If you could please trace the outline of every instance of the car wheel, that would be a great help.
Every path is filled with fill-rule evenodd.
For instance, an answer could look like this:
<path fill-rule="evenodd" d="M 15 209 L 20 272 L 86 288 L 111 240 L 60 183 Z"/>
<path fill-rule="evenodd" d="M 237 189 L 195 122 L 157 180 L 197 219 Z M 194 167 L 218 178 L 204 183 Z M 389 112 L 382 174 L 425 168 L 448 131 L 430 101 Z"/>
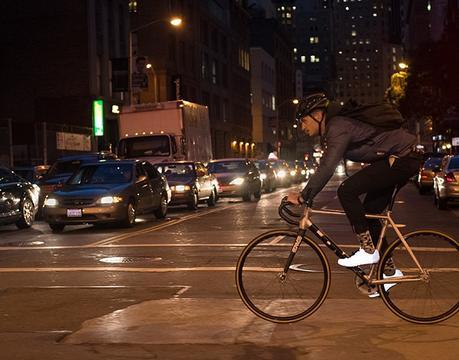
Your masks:
<path fill-rule="evenodd" d="M 16 225 L 19 229 L 23 229 L 31 227 L 33 223 L 34 219 L 34 213 L 35 211 L 33 202 L 29 199 L 27 198 L 23 201 L 21 211 L 21 215 L 20 219 L 16 222 Z"/>
<path fill-rule="evenodd" d="M 207 205 L 210 207 L 215 206 L 216 202 L 216 192 L 215 188 L 212 188 L 210 196 L 208 200 L 207 201 Z"/>
<path fill-rule="evenodd" d="M 198 195 L 196 191 L 193 191 L 190 201 L 188 204 L 188 208 L 191 210 L 196 210 L 198 207 Z"/>
<path fill-rule="evenodd" d="M 242 198 L 244 202 L 245 201 L 251 201 L 251 194 L 249 190 L 247 190 L 247 192 L 243 194 Z"/>
<path fill-rule="evenodd" d="M 125 216 L 123 221 L 122 224 L 125 227 L 130 227 L 134 226 L 136 217 L 136 207 L 133 201 L 130 201 L 127 206 Z"/>
<path fill-rule="evenodd" d="M 161 196 L 160 205 L 154 212 L 154 214 L 157 219 L 164 219 L 167 213 L 167 198 L 166 194 L 163 193 Z"/>
<path fill-rule="evenodd" d="M 53 233 L 59 233 L 63 231 L 65 227 L 65 225 L 64 224 L 60 224 L 50 223 L 49 226 L 51 229 Z"/>

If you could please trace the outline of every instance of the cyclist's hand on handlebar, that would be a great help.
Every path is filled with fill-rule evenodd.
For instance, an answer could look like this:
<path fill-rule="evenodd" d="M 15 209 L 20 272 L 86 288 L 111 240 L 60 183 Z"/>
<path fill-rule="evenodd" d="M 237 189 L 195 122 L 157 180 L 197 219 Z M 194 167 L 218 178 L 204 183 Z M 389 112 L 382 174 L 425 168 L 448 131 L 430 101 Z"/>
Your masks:
<path fill-rule="evenodd" d="M 289 192 L 287 198 L 287 202 L 291 203 L 293 205 L 300 205 L 299 201 L 298 203 L 298 198 L 300 194 L 299 192 Z"/>

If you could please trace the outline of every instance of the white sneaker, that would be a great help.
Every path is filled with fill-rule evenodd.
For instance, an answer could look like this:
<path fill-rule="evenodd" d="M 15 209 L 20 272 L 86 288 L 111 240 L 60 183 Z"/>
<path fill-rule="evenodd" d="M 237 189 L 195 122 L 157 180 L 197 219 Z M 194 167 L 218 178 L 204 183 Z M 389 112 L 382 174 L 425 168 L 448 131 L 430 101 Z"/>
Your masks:
<path fill-rule="evenodd" d="M 347 267 L 354 267 L 362 265 L 371 264 L 373 264 L 378 262 L 380 257 L 377 249 L 373 254 L 370 254 L 366 252 L 361 248 L 351 256 L 347 258 L 339 259 L 338 262 L 339 265 Z"/>
<path fill-rule="evenodd" d="M 383 274 L 383 279 L 388 279 L 396 277 L 401 277 L 403 276 L 403 272 L 401 270 L 397 269 L 396 268 L 394 275 L 387 275 Z M 391 288 L 399 283 L 387 283 L 383 285 L 386 292 Z M 379 297 L 380 295 L 378 291 L 376 291 L 368 295 L 371 298 Z"/>

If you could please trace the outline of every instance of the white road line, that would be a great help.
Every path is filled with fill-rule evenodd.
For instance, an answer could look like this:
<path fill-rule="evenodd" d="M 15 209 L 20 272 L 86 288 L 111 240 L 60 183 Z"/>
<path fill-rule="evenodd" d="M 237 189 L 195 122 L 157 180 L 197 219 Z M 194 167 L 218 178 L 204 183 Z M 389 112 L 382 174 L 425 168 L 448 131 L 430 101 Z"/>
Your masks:
<path fill-rule="evenodd" d="M 33 250 L 37 251 L 46 250 L 60 250 L 75 249 L 98 248 L 145 248 L 176 247 L 218 247 L 222 248 L 233 247 L 245 247 L 247 243 L 230 243 L 226 244 L 206 243 L 198 243 L 194 244 L 190 243 L 185 244 L 169 243 L 161 243 L 149 244 L 143 243 L 145 244 L 112 244 L 92 246 L 91 247 L 85 246 L 57 246 L 35 247 L 0 247 L 0 251 L 28 251 Z M 411 247 L 414 251 L 433 252 L 455 252 L 455 249 L 446 248 L 424 247 Z M 351 248 L 358 249 L 358 245 L 346 244 L 336 244 L 341 248 Z M 270 243 L 265 246 L 271 246 L 291 247 L 291 244 L 286 244 Z M 320 243 L 318 245 L 325 248 L 328 247 L 324 244 Z"/>
<path fill-rule="evenodd" d="M 42 272 L 102 272 L 100 271 L 109 272 L 131 272 L 154 273 L 179 272 L 198 272 L 235 271 L 235 266 L 229 266 L 225 267 L 194 267 L 172 268 L 157 268 L 123 267 L 66 267 L 62 268 L 56 267 L 54 268 L 50 267 L 36 268 L 38 267 L 26 268 L 0 268 L 0 273 L 19 273 Z M 279 272 L 284 270 L 282 268 L 250 267 L 245 269 L 247 271 L 262 272 Z M 437 268 L 433 269 L 427 268 L 428 272 L 459 272 L 459 268 Z M 418 272 L 417 268 L 401 268 L 405 273 L 412 272 Z"/>
<path fill-rule="evenodd" d="M 285 236 L 278 236 L 272 240 L 269 244 L 273 245 L 279 243 L 283 238 L 284 240 Z"/>

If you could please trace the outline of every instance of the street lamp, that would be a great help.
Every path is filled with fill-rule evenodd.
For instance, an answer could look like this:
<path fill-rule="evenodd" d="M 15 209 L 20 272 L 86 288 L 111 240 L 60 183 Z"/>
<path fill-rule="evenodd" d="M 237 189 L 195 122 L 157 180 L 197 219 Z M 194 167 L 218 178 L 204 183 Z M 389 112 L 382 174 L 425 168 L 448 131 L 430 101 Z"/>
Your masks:
<path fill-rule="evenodd" d="M 182 24 L 182 19 L 179 17 L 173 17 L 169 19 L 157 19 L 129 30 L 128 39 L 128 68 L 129 72 L 128 81 L 128 101 L 130 107 L 133 103 L 133 83 L 132 79 L 133 69 L 133 64 L 132 57 L 133 59 L 132 48 L 132 37 L 133 33 L 137 32 L 158 23 L 164 22 L 168 22 L 174 27 L 180 27 Z M 154 75 L 154 80 L 155 100 L 157 95 L 157 88 L 156 84 L 157 80 L 156 73 L 153 68 L 151 64 L 145 64 L 145 67 L 152 70 Z"/>
<path fill-rule="evenodd" d="M 401 70 L 405 70 L 409 67 L 408 64 L 404 63 L 405 62 L 400 62 L 398 65 Z"/>
<path fill-rule="evenodd" d="M 280 158 L 281 143 L 280 138 L 280 134 L 279 127 L 280 129 L 279 122 L 279 111 L 282 106 L 288 103 L 295 105 L 296 105 L 299 103 L 299 99 L 293 98 L 295 99 L 287 99 L 280 103 L 277 107 L 276 116 L 277 136 L 277 145 L 276 143 L 277 156 Z"/>

